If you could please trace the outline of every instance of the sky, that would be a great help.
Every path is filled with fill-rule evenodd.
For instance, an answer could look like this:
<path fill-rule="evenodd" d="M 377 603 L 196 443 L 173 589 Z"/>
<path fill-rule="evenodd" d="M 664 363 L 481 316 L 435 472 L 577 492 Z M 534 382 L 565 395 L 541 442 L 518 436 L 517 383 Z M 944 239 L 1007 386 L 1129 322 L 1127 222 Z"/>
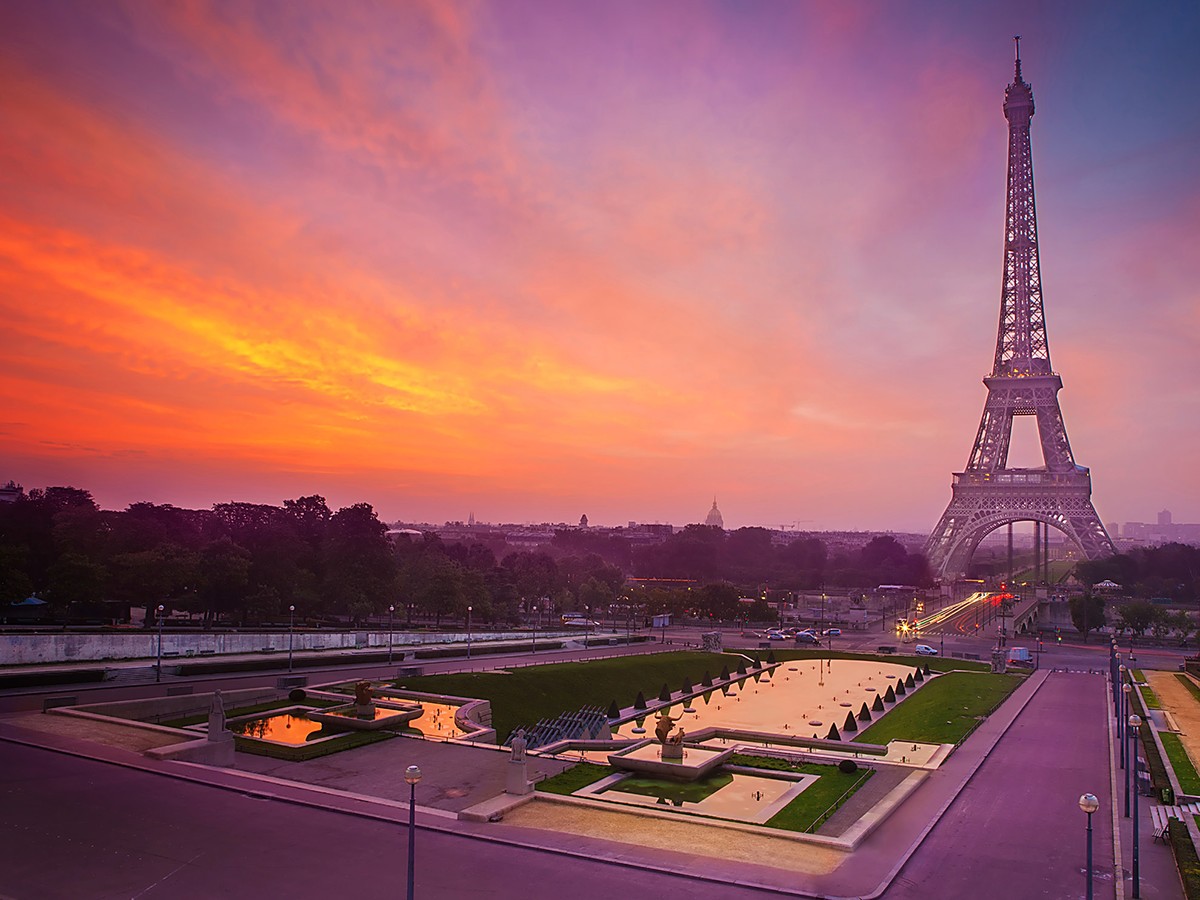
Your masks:
<path fill-rule="evenodd" d="M 13 0 L 0 5 L 0 481 L 88 488 L 105 509 L 146 501 L 201 508 L 229 500 L 271 503 L 318 492 L 335 507 L 366 500 L 388 521 L 592 522 L 700 522 L 716 498 L 727 525 L 928 532 L 949 501 L 951 473 L 965 466 L 983 407 L 999 315 L 1007 132 L 1002 105 L 1019 33 L 1024 76 L 1034 89 L 1033 149 L 1046 320 L 1068 434 L 1104 522 L 1151 521 L 1166 507 L 1178 522 L 1200 522 L 1200 165 L 1200 7 L 1193 3 L 1021 2 L 555 2 Z M 1018 427 L 1010 464 L 1035 464 L 1031 432 Z"/>

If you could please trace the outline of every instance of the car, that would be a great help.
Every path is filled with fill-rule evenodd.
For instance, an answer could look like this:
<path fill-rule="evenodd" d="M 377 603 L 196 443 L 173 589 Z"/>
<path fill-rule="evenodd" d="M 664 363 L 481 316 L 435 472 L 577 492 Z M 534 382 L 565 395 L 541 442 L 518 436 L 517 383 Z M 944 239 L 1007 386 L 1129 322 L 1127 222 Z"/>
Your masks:
<path fill-rule="evenodd" d="M 829 636 L 840 636 L 842 633 L 841 628 L 829 628 L 824 631 L 824 635 Z"/>
<path fill-rule="evenodd" d="M 1007 663 L 1010 666 L 1024 668 L 1035 668 L 1035 662 L 1031 653 L 1027 648 L 1021 647 L 1012 647 L 1009 652 Z"/>
<path fill-rule="evenodd" d="M 776 631 L 772 631 L 767 634 L 768 640 L 782 641 L 787 639 L 787 636 L 782 632 Z"/>
<path fill-rule="evenodd" d="M 938 650 L 930 646 L 922 644 L 917 644 L 914 649 L 915 654 L 923 656 L 938 656 Z"/>
<path fill-rule="evenodd" d="M 820 640 L 817 636 L 809 632 L 800 632 L 795 635 L 794 641 L 797 645 L 802 644 L 819 644 Z"/>
<path fill-rule="evenodd" d="M 759 632 L 751 630 L 746 630 L 741 633 L 741 636 L 747 638 L 759 638 L 763 636 Z"/>

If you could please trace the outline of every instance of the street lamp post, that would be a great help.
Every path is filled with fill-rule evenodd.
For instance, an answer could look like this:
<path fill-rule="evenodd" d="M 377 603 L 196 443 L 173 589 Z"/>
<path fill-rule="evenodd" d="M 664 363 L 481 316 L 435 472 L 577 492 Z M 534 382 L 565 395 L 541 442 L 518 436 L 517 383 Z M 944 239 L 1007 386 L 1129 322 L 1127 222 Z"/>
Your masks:
<path fill-rule="evenodd" d="M 590 633 L 590 606 L 585 606 L 585 650 L 588 649 Z"/>
<path fill-rule="evenodd" d="M 1079 799 L 1079 807 L 1087 814 L 1086 886 L 1086 894 L 1087 900 L 1093 900 L 1093 864 L 1092 841 L 1092 814 L 1096 812 L 1099 806 L 1097 797 L 1090 793 L 1085 793 Z"/>
<path fill-rule="evenodd" d="M 532 608 L 533 616 L 532 639 L 532 653 L 536 655 L 536 643 L 538 620 L 538 608 L 535 604 Z"/>
<path fill-rule="evenodd" d="M 1132 822 L 1133 830 L 1132 879 L 1132 896 L 1135 900 L 1139 900 L 1140 896 L 1139 836 L 1138 831 L 1138 797 L 1135 789 L 1133 800 L 1133 811 Z M 1137 743 L 1140 733 L 1141 718 L 1135 714 L 1131 714 L 1128 721 L 1133 728 L 1134 736 L 1133 753 L 1129 759 L 1129 769 L 1136 772 L 1137 748 Z"/>
<path fill-rule="evenodd" d="M 471 644 L 472 636 L 471 632 L 472 620 L 472 613 L 473 607 L 469 605 L 467 608 L 467 629 L 468 633 L 467 638 L 467 659 L 471 659 Z"/>
<path fill-rule="evenodd" d="M 394 605 L 389 605 L 389 629 L 388 652 L 388 664 L 391 665 L 393 660 L 393 627 Z"/>
<path fill-rule="evenodd" d="M 1126 727 L 1124 719 L 1127 714 L 1128 697 L 1132 687 L 1124 682 L 1124 674 L 1125 668 L 1122 664 L 1119 669 L 1121 680 L 1121 684 L 1119 692 L 1120 699 L 1117 714 L 1117 731 L 1121 746 L 1120 764 L 1123 770 L 1126 766 L 1126 749 L 1124 740 Z"/>
<path fill-rule="evenodd" d="M 414 860 L 415 846 L 415 788 L 422 778 L 422 773 L 417 765 L 409 765 L 406 770 L 404 778 L 410 787 L 410 809 L 408 839 L 407 900 L 414 900 L 415 874 Z"/>
<path fill-rule="evenodd" d="M 157 632 L 158 630 L 157 642 L 156 683 L 161 681 L 162 667 L 162 650 L 163 628 L 163 617 L 165 609 L 164 605 L 160 604 L 157 607 Z"/>
<path fill-rule="evenodd" d="M 295 605 L 289 605 L 289 638 L 288 661 L 288 669 L 289 673 L 293 671 L 293 657 L 294 635 L 294 619 Z"/>
<path fill-rule="evenodd" d="M 1132 749 L 1128 743 L 1131 736 L 1128 718 L 1123 723 L 1122 750 L 1125 763 L 1124 817 L 1130 817 L 1130 789 L 1132 773 L 1135 767 L 1132 758 Z M 1133 687 L 1127 684 L 1123 686 L 1125 708 L 1123 711 L 1123 715 L 1127 712 L 1128 708 L 1129 695 Z"/>

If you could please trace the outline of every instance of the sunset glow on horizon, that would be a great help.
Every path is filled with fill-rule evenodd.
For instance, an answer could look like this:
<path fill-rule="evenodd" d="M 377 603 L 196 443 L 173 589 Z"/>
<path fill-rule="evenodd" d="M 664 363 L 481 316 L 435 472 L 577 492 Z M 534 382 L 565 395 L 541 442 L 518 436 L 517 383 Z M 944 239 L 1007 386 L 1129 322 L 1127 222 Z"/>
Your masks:
<path fill-rule="evenodd" d="M 729 526 L 930 530 L 949 498 L 950 475 L 965 464 L 985 397 L 999 310 L 1006 140 L 1002 92 L 1012 77 L 1012 34 L 1022 33 L 1023 70 L 1037 101 L 1032 137 L 1049 345 L 1075 458 L 1092 469 L 1095 507 L 1104 521 L 1148 521 L 1168 507 L 1177 522 L 1200 522 L 1200 351 L 1200 172 L 1197 168 L 1200 12 L 1193 5 L 1017 4 L 1002 13 L 952 4 L 409 2 L 49 2 L 0 5 L 0 307 L 5 325 L 0 374 L 0 482 L 86 487 L 109 509 L 142 500 L 201 508 L 229 500 L 269 503 L 320 492 L 335 508 L 365 499 L 388 521 L 482 521 L 701 522 L 715 495 Z"/>

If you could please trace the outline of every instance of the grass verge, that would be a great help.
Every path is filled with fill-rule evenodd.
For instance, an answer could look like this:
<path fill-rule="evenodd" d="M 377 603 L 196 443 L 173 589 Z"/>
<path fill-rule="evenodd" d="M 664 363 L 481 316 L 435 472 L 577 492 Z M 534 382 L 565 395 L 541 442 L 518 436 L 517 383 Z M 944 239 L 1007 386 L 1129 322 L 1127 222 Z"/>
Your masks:
<path fill-rule="evenodd" d="M 861 768 L 851 773 L 842 773 L 835 764 L 794 763 L 784 759 L 746 754 L 733 754 L 729 760 L 729 764 L 774 771 L 785 771 L 819 776 L 817 780 L 768 821 L 766 826 L 787 830 L 803 832 L 813 831 L 822 824 L 834 807 L 842 804 L 874 774 L 875 769 Z"/>
<path fill-rule="evenodd" d="M 1186 751 L 1181 740 L 1177 734 L 1166 732 L 1160 732 L 1159 736 L 1172 768 L 1180 785 L 1180 790 L 1184 793 L 1191 796 L 1200 796 L 1200 776 Z"/>
<path fill-rule="evenodd" d="M 1177 673 L 1175 677 L 1185 686 L 1196 700 L 1200 703 L 1200 688 L 1192 678 L 1185 674 Z"/>
<path fill-rule="evenodd" d="M 728 773 L 717 773 L 693 782 L 674 782 L 661 779 L 637 777 L 633 776 L 622 780 L 616 788 L 619 792 L 658 797 L 675 802 L 699 802 L 732 782 L 733 776 Z"/>
<path fill-rule="evenodd" d="M 698 688 L 706 670 L 715 678 L 727 664 L 732 671 L 737 662 L 729 655 L 685 651 L 516 668 L 500 673 L 487 672 L 421 676 L 398 679 L 395 685 L 408 689 L 491 700 L 493 725 L 501 742 L 516 728 L 589 705 L 606 709 L 614 700 L 620 708 L 631 706 L 640 690 L 648 701 L 656 698 L 665 682 L 671 691 L 680 691 L 686 678 Z"/>
<path fill-rule="evenodd" d="M 551 793 L 570 795 L 581 788 L 596 782 L 616 772 L 612 767 L 582 762 L 556 775 L 537 783 L 536 790 Z"/>
<path fill-rule="evenodd" d="M 1183 884 L 1186 900 L 1200 900 L 1200 862 L 1184 822 L 1171 818 L 1168 823 L 1169 827 L 1168 832 L 1175 860 Z"/>
<path fill-rule="evenodd" d="M 1166 768 L 1151 733 L 1152 726 L 1147 722 L 1139 730 L 1142 749 L 1150 774 L 1153 788 L 1158 791 L 1170 785 L 1170 780 L 1167 775 Z M 1135 690 L 1129 693 L 1129 703 L 1131 712 L 1138 714 L 1145 721 L 1147 717 L 1137 691 Z"/>
<path fill-rule="evenodd" d="M 1161 703 L 1155 692 L 1147 686 L 1142 686 L 1140 689 L 1144 699 L 1146 708 L 1161 709 Z"/>
<path fill-rule="evenodd" d="M 956 672 L 942 675 L 925 685 L 916 693 L 886 713 L 885 717 L 854 737 L 855 742 L 886 744 L 893 739 L 929 743 L 959 743 L 1002 703 L 1023 680 L 1023 676 L 967 672 Z"/>

